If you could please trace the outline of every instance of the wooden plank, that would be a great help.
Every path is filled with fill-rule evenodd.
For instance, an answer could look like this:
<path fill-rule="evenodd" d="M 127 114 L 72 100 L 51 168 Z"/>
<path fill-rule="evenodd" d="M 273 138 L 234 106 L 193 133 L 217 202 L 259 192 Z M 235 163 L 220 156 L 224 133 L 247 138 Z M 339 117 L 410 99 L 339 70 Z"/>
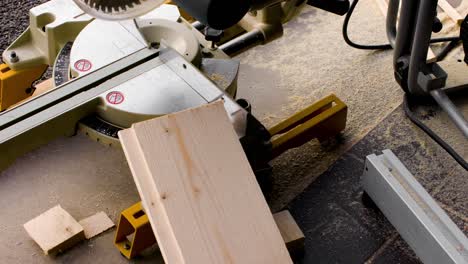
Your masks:
<path fill-rule="evenodd" d="M 100 212 L 96 214 L 84 219 L 80 220 L 79 223 L 83 228 L 86 239 L 90 239 L 108 230 L 113 227 L 114 227 L 114 223 L 112 221 L 104 212 Z"/>
<path fill-rule="evenodd" d="M 129 129 L 120 132 L 119 136 L 144 206 L 166 263 L 243 263 L 293 263 L 266 202 L 256 181 L 255 177 L 221 101 L 201 107 L 136 124 Z"/>
<path fill-rule="evenodd" d="M 277 225 L 286 246 L 291 255 L 297 254 L 303 251 L 304 247 L 305 240 L 305 236 L 288 210 L 284 210 L 273 215 L 275 221 Z"/>
<path fill-rule="evenodd" d="M 441 9 L 454 21 L 459 25 L 461 25 L 464 19 L 460 14 L 450 3 L 445 0 L 438 0 L 438 4 Z"/>
<path fill-rule="evenodd" d="M 431 48 L 430 46 L 428 49 L 428 54 L 426 60 L 427 63 L 430 63 L 437 62 L 437 57 Z"/>
<path fill-rule="evenodd" d="M 84 231 L 81 225 L 67 212 L 59 205 L 58 205 L 26 223 L 24 227 L 29 235 L 42 249 L 46 255 L 53 255 L 65 250 L 85 239 Z"/>
<path fill-rule="evenodd" d="M 375 0 L 376 4 L 377 4 L 379 9 L 384 17 L 388 16 L 387 15 L 388 6 L 388 2 L 385 0 Z M 428 52 L 426 60 L 427 63 L 432 63 L 437 61 L 437 58 L 433 51 L 431 47 L 429 47 L 428 50 Z"/>

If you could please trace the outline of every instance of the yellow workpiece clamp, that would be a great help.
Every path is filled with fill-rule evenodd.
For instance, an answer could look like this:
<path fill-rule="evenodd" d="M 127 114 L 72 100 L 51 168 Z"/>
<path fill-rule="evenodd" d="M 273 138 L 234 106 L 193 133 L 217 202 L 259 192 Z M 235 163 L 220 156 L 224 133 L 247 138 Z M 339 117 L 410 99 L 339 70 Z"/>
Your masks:
<path fill-rule="evenodd" d="M 145 213 L 141 202 L 138 202 L 122 212 L 120 218 L 117 228 L 117 231 L 114 243 L 121 253 L 125 258 L 131 259 L 142 253 L 146 249 L 156 244 L 157 243 L 147 215 Z M 289 222 L 287 225 L 282 220 L 277 223 L 283 222 L 283 227 L 288 234 L 283 235 L 283 231 L 281 231 L 284 241 L 289 252 L 292 257 L 302 255 L 304 248 L 304 236 L 300 230 L 300 236 L 298 236 L 297 232 L 292 232 L 294 235 L 289 234 L 289 230 L 294 229 Z"/>
<path fill-rule="evenodd" d="M 7 64 L 0 64 L 0 111 L 6 110 L 6 109 L 31 96 L 34 91 L 32 86 L 33 82 L 39 79 L 47 69 L 48 65 L 39 65 L 32 68 L 29 68 L 16 71 L 11 69 Z"/>
<path fill-rule="evenodd" d="M 142 203 L 138 202 L 122 212 L 120 217 L 114 242 L 115 245 L 124 256 L 129 259 L 133 258 L 147 248 L 156 243 L 156 240 L 147 216 L 143 209 Z M 131 238 L 131 241 L 128 239 Z"/>
<path fill-rule="evenodd" d="M 295 114 L 269 129 L 269 132 L 272 138 L 272 158 L 276 157 L 289 149 L 301 146 L 312 139 L 316 138 L 320 141 L 338 135 L 341 131 L 345 129 L 347 114 L 347 105 L 333 94 L 332 94 L 317 102 Z"/>

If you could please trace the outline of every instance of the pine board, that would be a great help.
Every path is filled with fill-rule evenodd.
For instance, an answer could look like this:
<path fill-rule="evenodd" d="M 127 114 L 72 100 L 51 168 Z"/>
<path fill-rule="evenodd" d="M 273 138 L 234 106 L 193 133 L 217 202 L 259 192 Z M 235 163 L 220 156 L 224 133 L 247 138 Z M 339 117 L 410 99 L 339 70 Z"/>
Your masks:
<path fill-rule="evenodd" d="M 136 124 L 129 129 L 120 132 L 119 136 L 144 206 L 166 263 L 228 263 L 257 264 L 292 263 L 282 238 L 245 155 L 221 101 L 201 107 Z"/>

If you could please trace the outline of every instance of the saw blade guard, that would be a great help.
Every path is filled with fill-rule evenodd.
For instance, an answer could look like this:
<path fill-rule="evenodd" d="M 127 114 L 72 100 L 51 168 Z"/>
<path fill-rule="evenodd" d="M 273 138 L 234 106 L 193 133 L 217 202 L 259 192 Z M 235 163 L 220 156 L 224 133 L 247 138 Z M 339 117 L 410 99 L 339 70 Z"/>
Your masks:
<path fill-rule="evenodd" d="M 83 11 L 92 16 L 96 18 L 107 20 L 122 20 L 135 18 L 145 14 L 165 3 L 165 0 L 73 0 Z"/>

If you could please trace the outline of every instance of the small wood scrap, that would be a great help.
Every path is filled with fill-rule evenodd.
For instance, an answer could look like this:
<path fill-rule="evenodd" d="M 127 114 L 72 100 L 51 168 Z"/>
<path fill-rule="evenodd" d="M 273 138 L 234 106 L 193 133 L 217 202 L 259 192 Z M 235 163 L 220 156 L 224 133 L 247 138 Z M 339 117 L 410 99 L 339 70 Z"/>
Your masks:
<path fill-rule="evenodd" d="M 449 17 L 459 25 L 461 25 L 464 19 L 456 9 L 446 0 L 438 0 L 438 5 L 447 15 Z"/>
<path fill-rule="evenodd" d="M 292 262 L 274 219 L 257 182 L 240 143 L 221 101 L 136 124 L 129 129 L 120 132 L 119 136 L 145 209 L 164 259 L 166 263 L 240 263 L 244 264 L 253 263 L 285 264 Z"/>
<path fill-rule="evenodd" d="M 35 89 L 32 95 L 32 96 L 29 97 L 9 107 L 9 109 L 15 108 L 16 107 L 30 100 L 35 97 L 45 93 L 49 91 L 50 90 L 54 89 L 53 79 L 51 78 L 35 85 Z"/>
<path fill-rule="evenodd" d="M 59 205 L 49 210 L 26 223 L 24 227 L 31 238 L 39 245 L 46 255 L 54 255 L 71 247 L 85 239 L 84 231 L 82 226 L 66 211 Z"/>
<path fill-rule="evenodd" d="M 45 80 L 35 85 L 35 89 L 33 95 L 33 97 L 43 94 L 55 88 L 54 81 L 53 83 L 53 78 L 52 78 Z"/>
<path fill-rule="evenodd" d="M 103 212 L 100 212 L 96 214 L 84 219 L 80 220 L 79 223 L 83 228 L 86 239 L 90 239 L 106 231 L 115 226 L 111 219 L 107 216 L 107 214 Z"/>
<path fill-rule="evenodd" d="M 431 47 L 429 47 L 428 50 L 428 54 L 426 60 L 427 63 L 432 63 L 437 62 L 437 57 L 433 51 Z"/>
<path fill-rule="evenodd" d="M 304 249 L 305 237 L 303 233 L 292 216 L 288 210 L 284 210 L 273 215 L 274 218 L 280 232 L 288 250 L 291 255 L 296 255 L 302 253 Z"/>

